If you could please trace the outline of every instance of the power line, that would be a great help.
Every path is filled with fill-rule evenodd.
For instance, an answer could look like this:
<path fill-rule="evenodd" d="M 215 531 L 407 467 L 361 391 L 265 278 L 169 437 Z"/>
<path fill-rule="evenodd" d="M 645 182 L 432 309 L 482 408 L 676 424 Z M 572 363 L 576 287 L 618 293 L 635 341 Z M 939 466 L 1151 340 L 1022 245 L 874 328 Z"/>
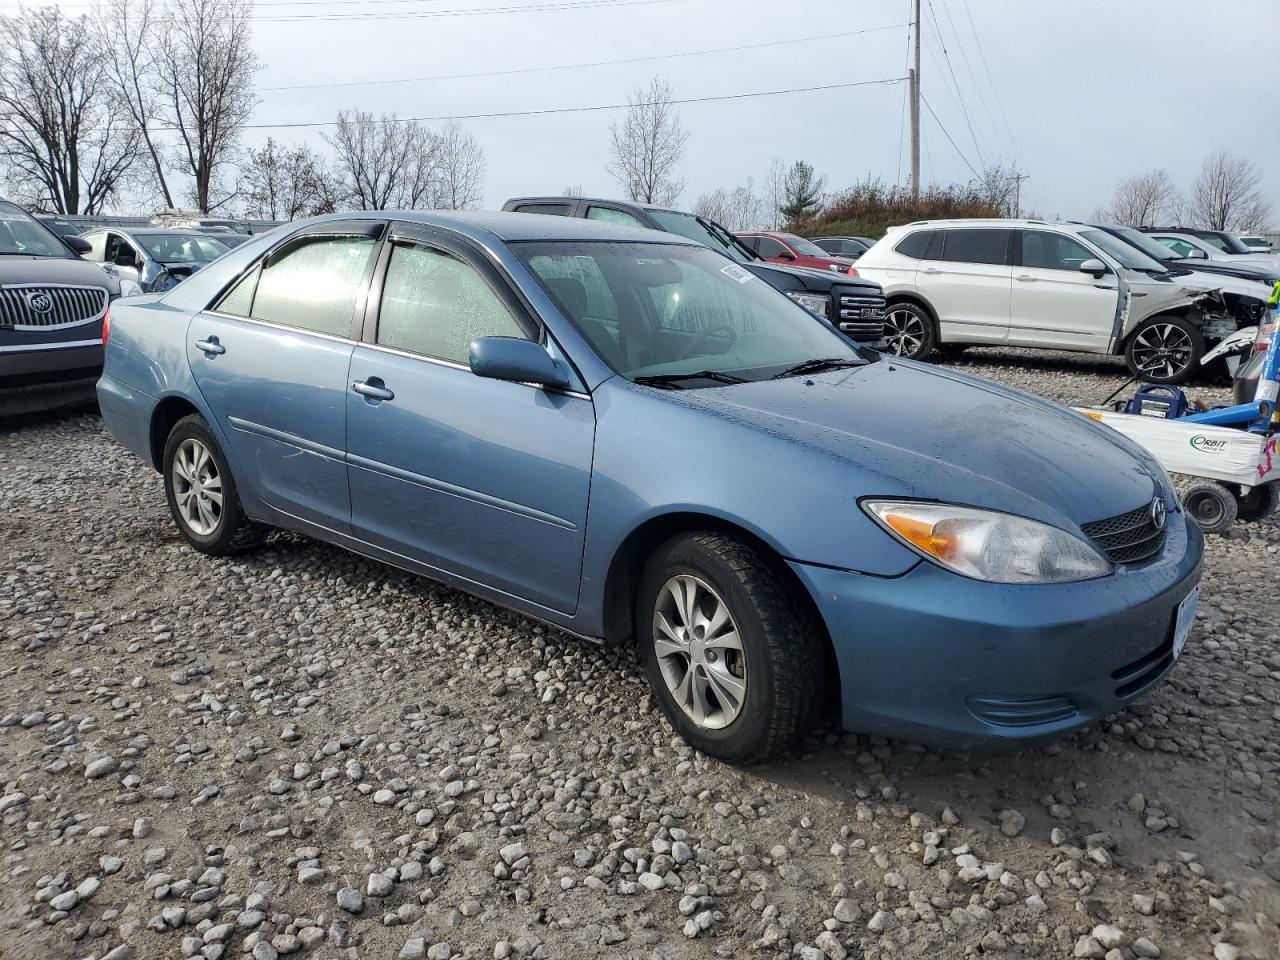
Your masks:
<path fill-rule="evenodd" d="M 980 162 L 984 167 L 986 164 L 972 122 L 969 111 L 959 84 L 933 7 L 932 0 L 928 0 L 928 10 L 938 42 L 941 47 L 946 65 L 957 100 Z"/>
<path fill-rule="evenodd" d="M 958 50 L 973 87 L 978 96 L 981 107 L 998 146 L 1003 149 L 1004 144 L 1002 140 L 1003 134 L 995 120 L 982 88 L 973 69 L 967 53 L 967 45 L 956 26 L 949 7 L 944 3 L 942 8 L 952 32 L 956 46 Z"/>
<path fill-rule="evenodd" d="M 598 105 L 503 111 L 469 114 L 449 114 L 409 117 L 383 117 L 371 119 L 373 123 L 399 123 L 486 119 L 528 116 L 597 112 L 628 108 L 632 106 L 651 106 L 655 104 L 643 101 L 639 103 L 615 103 Z M 889 78 L 730 94 L 677 99 L 664 102 L 677 105 L 732 101 L 804 93 L 809 93 L 869 86 L 888 86 L 905 81 L 905 77 Z M 336 126 L 337 120 L 325 121 L 269 123 L 252 123 L 244 125 L 244 129 L 294 129 Z M 176 132 L 179 128 L 170 126 L 150 127 L 154 132 Z"/>
<path fill-rule="evenodd" d="M 905 24 L 893 25 L 843 32 L 709 49 L 567 64 L 557 64 L 492 71 L 399 78 L 386 78 L 356 81 L 344 81 L 287 85 L 261 88 L 262 92 L 269 92 L 304 89 L 355 87 L 362 86 L 492 77 L 637 63 L 757 49 L 848 37 L 900 28 Z"/>
<path fill-rule="evenodd" d="M 999 111 L 1015 153 L 1021 163 L 1020 152 L 1000 96 L 999 89 L 994 82 L 984 48 L 967 0 L 963 0 L 964 5 L 971 29 L 973 33 L 986 75 Z"/>
<path fill-rule="evenodd" d="M 962 152 L 955 141 L 940 120 L 930 104 L 925 97 L 921 93 L 921 99 L 941 131 L 954 148 L 957 154 L 976 177 L 982 177 L 979 172 Z"/>

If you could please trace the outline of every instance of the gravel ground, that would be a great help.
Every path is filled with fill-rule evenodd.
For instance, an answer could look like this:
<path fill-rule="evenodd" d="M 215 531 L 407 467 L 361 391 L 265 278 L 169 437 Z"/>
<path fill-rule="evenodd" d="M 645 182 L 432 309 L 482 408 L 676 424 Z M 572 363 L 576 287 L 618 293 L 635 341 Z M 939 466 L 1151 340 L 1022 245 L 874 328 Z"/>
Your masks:
<path fill-rule="evenodd" d="M 77 412 L 0 427 L 0 842 L 0 958 L 360 958 L 821 957 L 1250 958 L 1280 957 L 1280 828 L 1276 825 L 1280 730 L 1280 601 L 1273 586 L 1280 525 L 1273 520 L 1208 543 L 1201 615 L 1178 669 L 1141 703 L 1047 749 L 995 756 L 940 753 L 917 745 L 818 731 L 791 761 L 741 771 L 712 762 L 684 747 L 654 709 L 634 656 L 585 644 L 464 595 L 301 537 L 278 535 L 261 551 L 233 562 L 211 561 L 183 545 L 166 513 L 159 477 L 111 442 L 94 415 Z M 952 365 L 1066 402 L 1098 400 L 1123 380 L 1118 360 L 974 349 Z"/>

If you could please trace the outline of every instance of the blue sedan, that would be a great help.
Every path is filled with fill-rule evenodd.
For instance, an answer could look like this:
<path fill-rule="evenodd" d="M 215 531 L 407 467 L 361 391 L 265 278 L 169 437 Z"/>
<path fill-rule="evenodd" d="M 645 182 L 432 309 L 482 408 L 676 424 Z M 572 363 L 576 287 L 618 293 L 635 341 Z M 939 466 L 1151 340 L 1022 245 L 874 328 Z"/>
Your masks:
<path fill-rule="evenodd" d="M 660 709 L 691 746 L 732 763 L 784 752 L 825 713 L 838 711 L 846 729 L 957 746 L 1036 741 L 1058 736 L 1131 703 L 1173 668 L 1193 620 L 1203 541 L 1157 462 L 1122 437 L 1062 408 L 974 378 L 861 350 L 797 305 L 717 253 L 676 236 L 583 220 L 523 214 L 368 213 L 306 220 L 245 243 L 168 293 L 113 304 L 98 399 L 110 433 L 161 472 L 175 525 L 194 549 L 217 557 L 254 547 L 272 527 L 289 528 L 461 588 L 586 638 L 637 645 Z"/>

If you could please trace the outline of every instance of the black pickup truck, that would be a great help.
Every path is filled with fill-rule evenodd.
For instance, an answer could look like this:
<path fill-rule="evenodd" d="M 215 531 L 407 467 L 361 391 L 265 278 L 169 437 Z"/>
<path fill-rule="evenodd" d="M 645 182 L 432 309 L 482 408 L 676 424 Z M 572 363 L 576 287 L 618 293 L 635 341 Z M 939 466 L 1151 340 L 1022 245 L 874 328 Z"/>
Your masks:
<path fill-rule="evenodd" d="M 765 261 L 734 237 L 732 233 L 712 220 L 687 213 L 652 205 L 607 199 L 550 196 L 515 198 L 504 203 L 505 211 L 586 218 L 668 232 L 698 241 L 725 255 L 796 302 L 830 322 L 859 345 L 875 347 L 884 343 L 885 302 L 880 285 L 848 274 L 779 265 Z"/>

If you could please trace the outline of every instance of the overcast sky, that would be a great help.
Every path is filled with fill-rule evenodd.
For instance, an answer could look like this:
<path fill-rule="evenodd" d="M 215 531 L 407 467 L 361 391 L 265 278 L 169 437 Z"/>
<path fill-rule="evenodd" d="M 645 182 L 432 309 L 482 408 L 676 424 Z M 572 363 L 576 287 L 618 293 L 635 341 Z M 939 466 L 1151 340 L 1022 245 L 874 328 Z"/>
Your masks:
<path fill-rule="evenodd" d="M 908 0 L 587 0 L 453 0 L 345 0 L 296 4 L 259 0 L 254 42 L 265 66 L 258 77 L 257 123 L 330 121 L 341 106 L 412 116 L 458 115 L 624 103 L 628 92 L 657 73 L 670 81 L 678 98 L 700 98 L 903 77 L 908 65 Z M 924 109 L 922 166 L 924 181 L 965 181 L 983 161 L 1016 162 L 1026 173 L 1023 207 L 1046 216 L 1085 216 L 1107 201 L 1122 178 L 1162 165 L 1185 188 L 1211 150 L 1228 149 L 1257 161 L 1280 222 L 1280 124 L 1275 123 L 1275 41 L 1280 39 L 1280 3 L 1275 0 L 1076 0 L 1070 3 L 1009 0 L 925 0 L 923 91 L 960 153 Z M 690 135 L 682 171 L 689 182 L 680 202 L 687 207 L 704 191 L 763 178 L 772 157 L 810 161 L 835 190 L 869 174 L 906 181 L 905 83 L 683 105 L 679 112 Z M 609 127 L 621 111 L 464 120 L 487 153 L 486 206 L 498 207 L 507 197 L 580 185 L 588 194 L 621 195 L 607 172 Z M 286 90 L 271 87 L 475 73 L 656 56 L 854 32 L 866 33 L 694 56 L 490 77 Z M 322 148 L 321 129 L 248 131 L 245 142 L 306 140 Z M 299 13 L 309 16 L 364 14 L 362 19 L 281 22 L 270 18 Z M 936 18 L 968 116 L 961 109 L 934 25 Z M 524 12 L 457 15 L 457 11 L 524 8 Z M 418 17 L 367 17 L 398 11 Z"/>

